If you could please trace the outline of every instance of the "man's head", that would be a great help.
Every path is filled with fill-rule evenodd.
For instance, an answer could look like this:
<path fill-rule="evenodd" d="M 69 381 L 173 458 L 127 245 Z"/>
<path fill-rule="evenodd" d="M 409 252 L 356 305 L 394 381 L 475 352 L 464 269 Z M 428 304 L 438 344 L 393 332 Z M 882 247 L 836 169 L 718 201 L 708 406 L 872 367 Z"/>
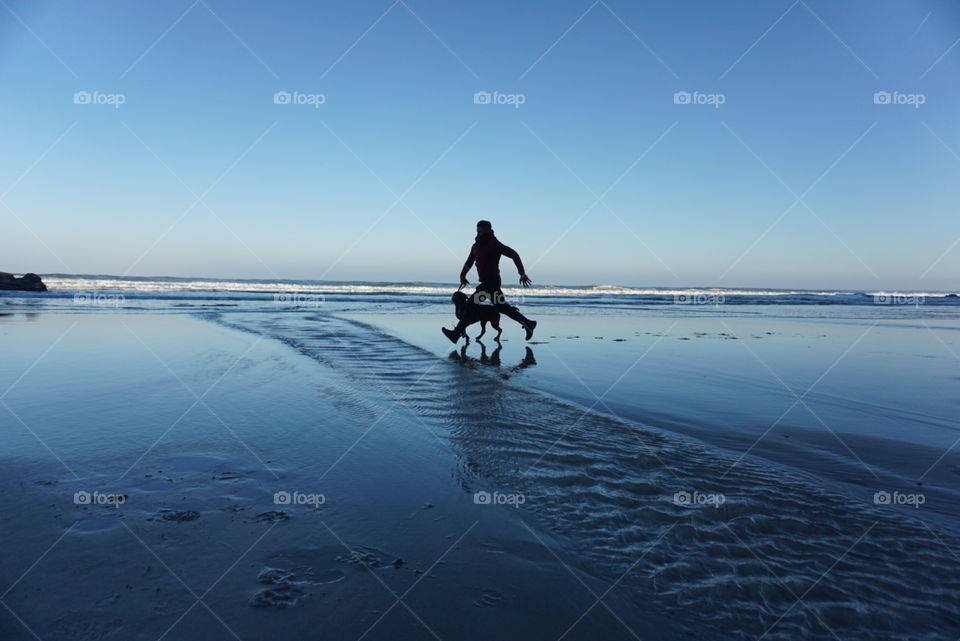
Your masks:
<path fill-rule="evenodd" d="M 492 225 L 489 221 L 485 220 L 481 220 L 477 222 L 476 229 L 478 235 L 483 235 L 493 232 Z"/>

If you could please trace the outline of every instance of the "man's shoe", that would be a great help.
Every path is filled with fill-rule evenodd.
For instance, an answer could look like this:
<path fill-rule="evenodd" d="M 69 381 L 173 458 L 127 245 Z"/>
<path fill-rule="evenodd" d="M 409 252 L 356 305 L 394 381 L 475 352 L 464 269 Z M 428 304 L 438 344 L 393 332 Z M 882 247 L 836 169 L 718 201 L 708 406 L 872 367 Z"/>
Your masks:
<path fill-rule="evenodd" d="M 444 327 L 442 330 L 443 334 L 453 343 L 456 344 L 460 338 L 460 334 L 453 330 Z"/>
<path fill-rule="evenodd" d="M 535 329 L 537 325 L 537 321 L 530 321 L 524 328 L 526 332 L 526 340 L 529 341 L 532 337 Z"/>

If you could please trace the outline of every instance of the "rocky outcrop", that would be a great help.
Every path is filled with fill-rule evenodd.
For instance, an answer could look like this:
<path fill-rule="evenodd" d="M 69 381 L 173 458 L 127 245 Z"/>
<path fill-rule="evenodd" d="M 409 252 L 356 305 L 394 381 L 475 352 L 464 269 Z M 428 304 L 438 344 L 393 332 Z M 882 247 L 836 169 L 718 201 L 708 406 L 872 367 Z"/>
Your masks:
<path fill-rule="evenodd" d="M 0 272 L 0 290 L 11 290 L 41 292 L 47 291 L 47 288 L 38 275 L 31 273 L 24 274 L 22 277 L 18 278 L 12 274 L 4 272 Z"/>

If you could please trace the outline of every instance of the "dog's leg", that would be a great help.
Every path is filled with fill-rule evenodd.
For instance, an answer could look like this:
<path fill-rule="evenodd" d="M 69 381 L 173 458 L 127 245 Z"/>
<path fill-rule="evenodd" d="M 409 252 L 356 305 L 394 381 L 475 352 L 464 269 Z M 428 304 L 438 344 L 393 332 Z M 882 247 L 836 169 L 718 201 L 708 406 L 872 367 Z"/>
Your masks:
<path fill-rule="evenodd" d="M 479 339 L 480 338 L 485 334 L 487 321 L 486 320 L 482 320 L 480 321 L 481 327 L 481 333 L 475 338 Z"/>

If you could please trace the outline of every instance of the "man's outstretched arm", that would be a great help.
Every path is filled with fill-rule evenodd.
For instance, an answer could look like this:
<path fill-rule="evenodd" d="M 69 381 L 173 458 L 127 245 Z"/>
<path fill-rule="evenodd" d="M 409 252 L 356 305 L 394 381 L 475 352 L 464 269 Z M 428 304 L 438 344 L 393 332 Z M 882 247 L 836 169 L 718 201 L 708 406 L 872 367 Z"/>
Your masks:
<path fill-rule="evenodd" d="M 463 285 L 469 284 L 468 283 L 466 276 L 469 271 L 472 267 L 475 261 L 474 251 L 472 246 L 469 254 L 464 264 L 460 274 L 460 284 Z"/>
<path fill-rule="evenodd" d="M 531 282 L 525 271 L 522 261 L 518 253 L 510 247 L 501 244 L 501 254 L 513 260 L 517 268 L 520 278 L 520 283 L 525 287 L 530 287 Z"/>

